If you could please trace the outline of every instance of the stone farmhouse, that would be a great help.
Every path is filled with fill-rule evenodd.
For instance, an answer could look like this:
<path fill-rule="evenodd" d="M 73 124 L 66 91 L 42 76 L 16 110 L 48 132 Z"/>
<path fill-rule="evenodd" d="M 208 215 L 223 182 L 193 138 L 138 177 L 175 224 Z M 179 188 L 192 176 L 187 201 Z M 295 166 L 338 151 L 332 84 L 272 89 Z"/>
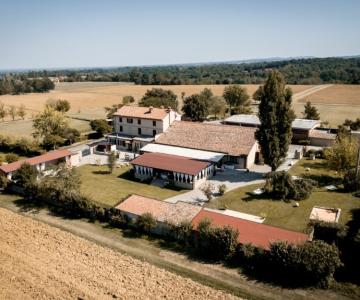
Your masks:
<path fill-rule="evenodd" d="M 149 180 L 153 178 L 158 178 L 171 181 L 177 186 L 190 189 L 196 188 L 208 178 L 215 174 L 216 168 L 226 164 L 238 169 L 248 169 L 254 165 L 258 151 L 258 145 L 255 139 L 255 128 L 238 127 L 227 125 L 218 125 L 192 122 L 180 121 L 181 116 L 171 109 L 151 108 L 128 106 L 123 106 L 114 115 L 114 133 L 107 135 L 108 142 L 116 146 L 118 150 L 127 150 L 143 154 L 131 161 L 136 179 Z"/>
<path fill-rule="evenodd" d="M 122 106 L 114 115 L 113 122 L 114 133 L 108 135 L 108 140 L 111 144 L 115 144 L 119 150 L 127 150 L 136 152 L 145 145 L 154 141 L 156 136 L 166 131 L 175 120 L 180 120 L 182 116 L 170 108 L 165 109 L 148 107 Z"/>

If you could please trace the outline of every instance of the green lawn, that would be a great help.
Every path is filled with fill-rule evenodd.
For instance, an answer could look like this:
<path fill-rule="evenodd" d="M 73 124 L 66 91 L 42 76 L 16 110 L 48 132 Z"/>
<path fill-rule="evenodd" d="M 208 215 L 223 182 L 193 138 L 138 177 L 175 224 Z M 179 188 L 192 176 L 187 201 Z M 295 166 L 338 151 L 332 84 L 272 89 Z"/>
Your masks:
<path fill-rule="evenodd" d="M 80 176 L 82 184 L 81 187 L 83 193 L 99 203 L 114 206 L 129 195 L 136 194 L 161 200 L 177 195 L 186 191 L 187 190 L 176 190 L 165 188 L 156 187 L 149 184 L 137 182 L 130 179 L 128 175 L 129 168 L 125 167 L 121 168 L 116 168 L 112 174 L 108 174 L 108 166 L 96 166 L 86 165 L 75 169 Z"/>
<path fill-rule="evenodd" d="M 224 207 L 238 211 L 266 217 L 265 224 L 268 224 L 298 231 L 305 231 L 309 218 L 310 213 L 313 206 L 322 206 L 338 208 L 342 208 L 340 220 L 340 223 L 345 224 L 352 219 L 352 215 L 351 211 L 354 209 L 360 209 L 360 199 L 340 190 L 329 192 L 323 187 L 329 184 L 338 184 L 341 189 L 341 179 L 336 172 L 328 170 L 325 165 L 325 161 L 319 159 L 311 161 L 304 158 L 291 169 L 291 174 L 303 177 L 309 177 L 318 181 L 320 185 L 312 194 L 310 198 L 299 202 L 300 207 L 294 207 L 294 200 L 290 203 L 286 203 L 282 201 L 269 199 L 263 196 L 254 196 L 249 193 L 257 188 L 262 187 L 264 184 L 251 185 L 231 191 L 208 204 L 211 207 Z M 307 172 L 306 168 L 311 168 Z"/>

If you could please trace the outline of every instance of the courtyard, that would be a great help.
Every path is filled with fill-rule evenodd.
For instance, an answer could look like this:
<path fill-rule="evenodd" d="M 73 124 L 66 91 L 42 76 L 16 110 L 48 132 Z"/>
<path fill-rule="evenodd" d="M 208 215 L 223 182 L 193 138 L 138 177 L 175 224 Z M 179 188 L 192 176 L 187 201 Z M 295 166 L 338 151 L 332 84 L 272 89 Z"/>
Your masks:
<path fill-rule="evenodd" d="M 352 218 L 353 211 L 360 209 L 360 200 L 349 193 L 345 193 L 342 189 L 340 176 L 335 171 L 331 171 L 326 168 L 325 161 L 320 159 L 312 160 L 304 158 L 291 168 L 290 173 L 295 176 L 306 177 L 316 180 L 319 184 L 315 189 L 309 199 L 299 201 L 299 207 L 296 207 L 294 200 L 288 203 L 283 201 L 270 199 L 263 195 L 253 195 L 252 193 L 255 189 L 262 188 L 264 183 L 247 185 L 230 191 L 221 197 L 213 199 L 205 205 L 211 208 L 229 209 L 259 216 L 266 218 L 264 224 L 276 226 L 292 230 L 301 231 L 305 231 L 308 223 L 311 210 L 313 206 L 323 206 L 328 207 L 341 208 L 341 214 L 339 222 L 346 225 Z M 328 185 L 334 185 L 339 188 L 334 191 L 329 191 L 324 187 Z"/>

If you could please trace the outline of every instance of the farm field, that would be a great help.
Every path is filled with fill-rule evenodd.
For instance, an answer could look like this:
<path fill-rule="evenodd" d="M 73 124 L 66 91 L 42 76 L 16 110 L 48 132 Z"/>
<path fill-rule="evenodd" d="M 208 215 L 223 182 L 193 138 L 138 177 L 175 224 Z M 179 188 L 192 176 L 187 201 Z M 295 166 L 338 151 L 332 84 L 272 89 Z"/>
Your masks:
<path fill-rule="evenodd" d="M 48 99 L 67 99 L 71 104 L 71 109 L 68 115 L 89 119 L 104 118 L 105 114 L 104 107 L 121 102 L 123 96 L 132 95 L 137 101 L 144 95 L 147 90 L 155 87 L 159 87 L 165 89 L 171 89 L 178 97 L 181 102 L 181 93 L 184 92 L 186 96 L 199 92 L 205 88 L 210 88 L 215 95 L 222 95 L 225 85 L 173 85 L 166 86 L 138 85 L 117 83 L 93 82 L 81 82 L 79 83 L 61 83 L 57 84 L 55 90 L 45 93 L 36 93 L 20 95 L 6 95 L 0 96 L 0 101 L 7 105 L 12 105 L 19 106 L 24 103 L 28 111 L 28 117 L 30 117 L 43 109 L 44 105 Z M 303 85 L 292 86 L 294 93 L 306 90 L 312 86 Z M 255 92 L 259 85 L 244 85 L 251 95 Z"/>
<path fill-rule="evenodd" d="M 0 96 L 0 101 L 7 106 L 12 105 L 19 106 L 23 103 L 27 110 L 27 114 L 26 118 L 32 118 L 43 109 L 44 104 L 50 99 L 67 99 L 71 104 L 71 109 L 68 114 L 71 117 L 88 120 L 106 117 L 104 107 L 121 102 L 123 96 L 132 95 L 137 101 L 144 95 L 147 90 L 155 87 L 159 87 L 165 89 L 170 89 L 176 93 L 181 103 L 181 93 L 184 92 L 186 96 L 199 92 L 205 88 L 210 88 L 215 95 L 222 95 L 225 85 L 171 85 L 167 86 L 137 85 L 120 83 L 98 82 L 79 82 L 77 83 L 61 83 L 57 84 L 55 90 L 48 93 L 44 93 L 17 95 L 6 95 Z M 355 119 L 360 116 L 360 86 L 356 85 L 330 85 L 322 89 L 315 89 L 322 86 L 304 85 L 290 85 L 293 91 L 294 95 L 293 107 L 298 117 L 302 116 L 303 107 L 306 101 L 312 101 L 319 110 L 322 120 L 329 121 L 331 126 L 336 126 L 343 123 L 346 118 Z M 13 122 L 0 123 L 0 133 L 4 133 L 19 134 L 23 136 L 28 135 L 31 130 L 31 122 L 28 123 L 19 121 Z M 81 131 L 89 131 L 89 124 L 83 122 L 73 125 Z M 259 85 L 243 85 L 251 96 L 255 92 Z"/>
<path fill-rule="evenodd" d="M 324 160 L 318 160 L 312 161 L 303 159 L 290 169 L 291 174 L 304 177 L 309 177 L 315 180 L 319 181 L 320 185 L 312 194 L 309 199 L 299 201 L 300 207 L 294 207 L 294 201 L 287 203 L 283 201 L 269 199 L 265 196 L 254 196 L 250 193 L 255 189 L 263 187 L 264 184 L 256 184 L 236 189 L 225 194 L 225 195 L 210 202 L 208 206 L 215 208 L 226 207 L 234 210 L 265 217 L 266 219 L 264 223 L 292 230 L 304 232 L 308 223 L 311 210 L 313 206 L 319 206 L 341 208 L 341 214 L 339 222 L 342 224 L 348 223 L 352 218 L 352 211 L 360 209 L 360 200 L 348 193 L 344 193 L 340 188 L 338 191 L 327 191 L 323 186 L 330 184 L 341 184 L 341 178 L 333 171 L 326 169 Z M 310 171 L 305 171 L 306 168 L 310 168 Z"/>
<path fill-rule="evenodd" d="M 184 278 L 140 260 L 132 258 L 96 244 L 61 230 L 9 211 L 0 207 L 0 232 L 1 236 L 0 245 L 0 299 L 151 299 L 239 299 L 233 296 L 198 283 L 188 278 Z"/>
<path fill-rule="evenodd" d="M 116 168 L 112 174 L 108 174 L 108 166 L 99 166 L 85 165 L 76 169 L 77 173 L 80 175 L 82 192 L 89 197 L 99 203 L 111 206 L 118 204 L 119 202 L 132 194 L 137 194 L 143 196 L 162 200 L 184 192 L 187 190 L 175 190 L 159 187 L 144 183 L 133 181 L 127 178 L 129 167 Z"/>

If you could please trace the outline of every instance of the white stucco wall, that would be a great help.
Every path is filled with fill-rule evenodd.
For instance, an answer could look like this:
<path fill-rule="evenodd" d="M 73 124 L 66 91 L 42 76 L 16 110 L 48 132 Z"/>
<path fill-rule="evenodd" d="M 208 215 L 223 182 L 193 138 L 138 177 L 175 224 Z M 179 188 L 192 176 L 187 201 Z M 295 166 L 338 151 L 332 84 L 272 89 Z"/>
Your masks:
<path fill-rule="evenodd" d="M 257 142 L 256 141 L 249 153 L 247 157 L 247 163 L 246 167 L 249 168 L 250 168 L 255 164 L 256 152 L 260 151 L 259 150 L 259 147 Z"/>

